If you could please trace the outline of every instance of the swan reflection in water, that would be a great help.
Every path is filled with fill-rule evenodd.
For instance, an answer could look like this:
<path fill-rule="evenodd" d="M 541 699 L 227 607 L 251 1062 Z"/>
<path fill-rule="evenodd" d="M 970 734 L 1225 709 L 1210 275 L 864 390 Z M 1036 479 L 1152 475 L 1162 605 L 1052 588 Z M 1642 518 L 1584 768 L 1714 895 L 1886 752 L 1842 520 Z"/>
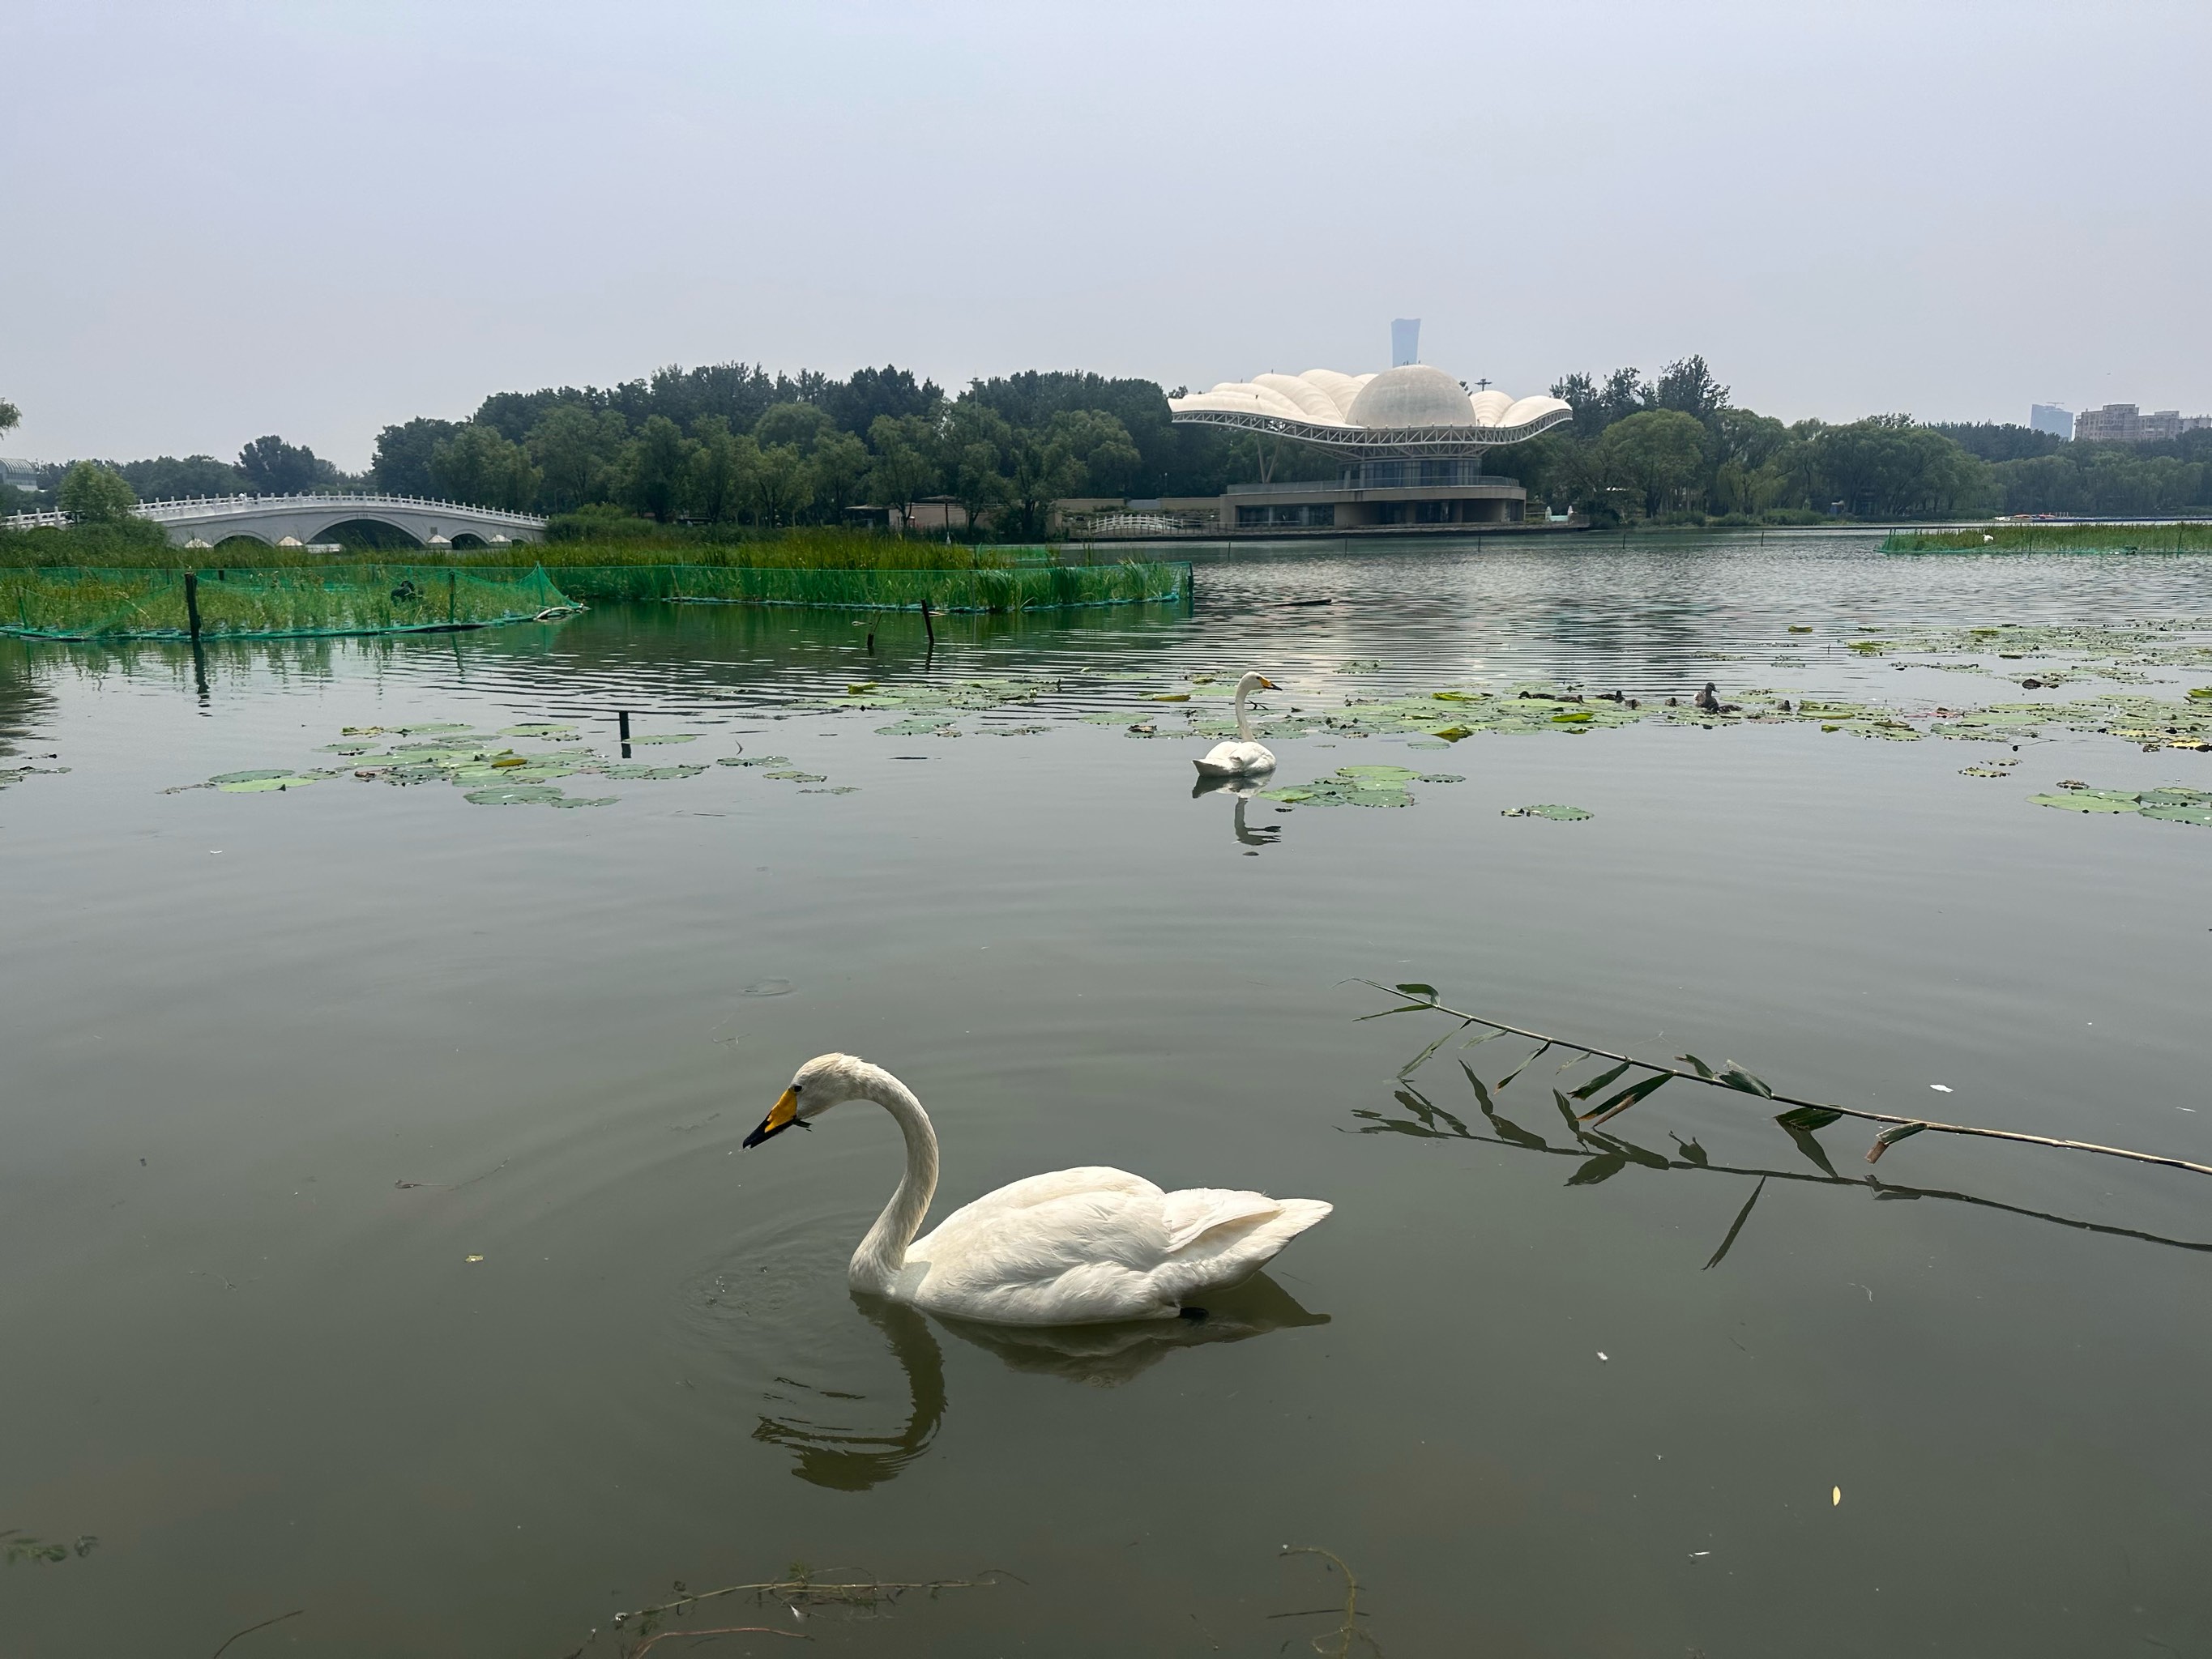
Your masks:
<path fill-rule="evenodd" d="M 951 1319 L 938 1321 L 945 1331 L 1000 1358 L 1012 1369 L 1103 1388 L 1123 1385 L 1179 1349 L 1248 1340 L 1279 1329 L 1328 1324 L 1330 1316 L 1309 1311 L 1263 1272 L 1231 1289 L 1207 1293 L 1206 1317 L 1094 1326 L 1006 1327 Z M 927 1451 L 945 1414 L 947 1397 L 942 1353 L 928 1318 L 909 1306 L 854 1291 L 854 1306 L 885 1336 L 906 1379 L 908 1399 L 905 1424 L 896 1430 L 876 1430 L 798 1418 L 762 1417 L 753 1438 L 787 1448 L 797 1454 L 793 1474 L 814 1485 L 842 1491 L 863 1492 L 888 1481 Z M 823 1401 L 856 1404 L 866 1396 L 818 1389 Z"/>
<path fill-rule="evenodd" d="M 1234 796 L 1233 831 L 1236 840 L 1245 847 L 1255 848 L 1277 845 L 1281 833 L 1280 823 L 1263 824 L 1255 828 L 1247 824 L 1247 803 L 1258 793 L 1265 780 L 1249 780 L 1233 777 L 1202 775 L 1197 779 L 1190 793 L 1194 799 L 1214 793 L 1226 793 Z"/>

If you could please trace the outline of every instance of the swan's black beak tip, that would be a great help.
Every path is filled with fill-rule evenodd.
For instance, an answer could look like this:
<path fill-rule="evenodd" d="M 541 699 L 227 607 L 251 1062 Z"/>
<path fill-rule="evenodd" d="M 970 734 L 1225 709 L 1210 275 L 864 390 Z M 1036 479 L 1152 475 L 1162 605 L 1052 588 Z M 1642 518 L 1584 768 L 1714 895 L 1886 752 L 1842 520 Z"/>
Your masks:
<path fill-rule="evenodd" d="M 797 1109 L 798 1098 L 795 1088 L 787 1088 L 762 1122 L 742 1142 L 743 1147 L 750 1149 L 781 1133 L 797 1122 L 803 1127 L 809 1127 L 799 1117 Z"/>

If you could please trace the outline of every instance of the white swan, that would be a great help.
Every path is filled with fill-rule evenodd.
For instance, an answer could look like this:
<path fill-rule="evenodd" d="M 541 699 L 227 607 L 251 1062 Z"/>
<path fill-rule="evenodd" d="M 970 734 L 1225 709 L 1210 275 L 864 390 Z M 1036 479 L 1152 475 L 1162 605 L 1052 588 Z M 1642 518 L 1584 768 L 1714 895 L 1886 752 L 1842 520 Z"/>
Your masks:
<path fill-rule="evenodd" d="M 1201 777 L 1236 776 L 1272 770 L 1277 763 L 1274 755 L 1254 738 L 1246 703 L 1252 690 L 1278 689 L 1274 683 L 1256 672 L 1248 672 L 1240 678 L 1236 687 L 1235 712 L 1238 739 L 1220 744 L 1194 763 Z"/>
<path fill-rule="evenodd" d="M 889 1111 L 905 1137 L 906 1167 L 897 1188 L 852 1258 L 848 1276 L 854 1288 L 944 1315 L 1007 1325 L 1083 1324 L 1176 1317 L 1194 1293 L 1243 1280 L 1332 1210 L 1326 1202 L 1207 1188 L 1168 1193 L 1139 1176 L 1104 1166 L 1064 1170 L 1013 1182 L 956 1210 L 927 1235 L 915 1237 L 933 1195 L 939 1172 L 938 1143 L 929 1120 L 914 1094 L 888 1071 L 851 1055 L 830 1053 L 803 1065 L 766 1117 L 742 1144 L 750 1148 L 845 1101 L 872 1100 Z"/>

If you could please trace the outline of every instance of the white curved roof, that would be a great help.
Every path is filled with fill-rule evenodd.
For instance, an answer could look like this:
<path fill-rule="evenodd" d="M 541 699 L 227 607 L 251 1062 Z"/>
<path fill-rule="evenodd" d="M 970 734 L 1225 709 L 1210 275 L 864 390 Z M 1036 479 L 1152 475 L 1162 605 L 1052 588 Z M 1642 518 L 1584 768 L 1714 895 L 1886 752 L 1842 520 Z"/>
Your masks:
<path fill-rule="evenodd" d="M 1328 369 L 1310 369 L 1295 375 L 1269 373 L 1246 381 L 1219 383 L 1209 390 L 1169 400 L 1172 416 L 1217 414 L 1278 418 L 1307 427 L 1367 432 L 1452 426 L 1494 430 L 1501 441 L 1524 427 L 1553 425 L 1572 410 L 1558 398 L 1538 395 L 1516 399 L 1491 388 L 1469 396 L 1443 371 L 1418 364 L 1376 374 L 1350 375 Z M 1363 392 L 1378 380 L 1382 383 L 1365 412 L 1392 422 L 1354 418 Z"/>

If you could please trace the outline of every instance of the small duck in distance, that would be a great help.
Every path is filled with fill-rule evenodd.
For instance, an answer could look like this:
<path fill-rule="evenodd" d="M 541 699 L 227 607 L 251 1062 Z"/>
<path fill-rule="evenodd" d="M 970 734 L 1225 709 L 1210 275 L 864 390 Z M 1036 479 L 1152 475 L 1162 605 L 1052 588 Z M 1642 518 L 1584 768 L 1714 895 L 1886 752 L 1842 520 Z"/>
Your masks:
<path fill-rule="evenodd" d="M 1721 702 L 1717 696 L 1715 683 L 1709 681 L 1694 700 L 1694 706 L 1703 712 L 1710 714 L 1726 714 L 1740 712 L 1740 705 Z"/>
<path fill-rule="evenodd" d="M 1256 672 L 1246 672 L 1237 681 L 1235 691 L 1235 710 L 1237 739 L 1222 742 L 1194 763 L 1200 777 L 1236 777 L 1272 771 L 1277 763 L 1275 756 L 1253 737 L 1247 702 L 1253 690 L 1280 689 L 1272 681 Z"/>

